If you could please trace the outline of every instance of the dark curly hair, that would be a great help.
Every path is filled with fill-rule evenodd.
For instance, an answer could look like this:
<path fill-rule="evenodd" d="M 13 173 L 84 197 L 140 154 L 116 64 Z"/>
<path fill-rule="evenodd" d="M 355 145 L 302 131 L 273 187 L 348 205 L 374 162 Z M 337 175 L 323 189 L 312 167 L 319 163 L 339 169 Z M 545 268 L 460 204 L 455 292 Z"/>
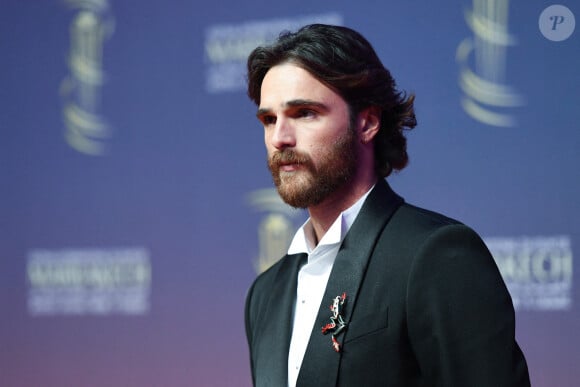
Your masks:
<path fill-rule="evenodd" d="M 351 119 L 353 123 L 358 113 L 369 107 L 378 107 L 381 112 L 381 127 L 374 140 L 376 172 L 383 177 L 390 175 L 393 170 L 401 170 L 408 164 L 406 139 L 402 131 L 416 127 L 416 120 L 413 106 L 414 96 L 397 90 L 395 82 L 390 73 L 383 65 L 372 46 L 361 34 L 347 27 L 318 24 L 311 24 L 303 27 L 296 32 L 283 32 L 272 45 L 258 47 L 253 50 L 247 61 L 248 79 L 248 96 L 259 106 L 262 81 L 269 69 L 284 62 L 291 62 L 305 69 L 321 82 L 339 94 L 349 106 Z"/>

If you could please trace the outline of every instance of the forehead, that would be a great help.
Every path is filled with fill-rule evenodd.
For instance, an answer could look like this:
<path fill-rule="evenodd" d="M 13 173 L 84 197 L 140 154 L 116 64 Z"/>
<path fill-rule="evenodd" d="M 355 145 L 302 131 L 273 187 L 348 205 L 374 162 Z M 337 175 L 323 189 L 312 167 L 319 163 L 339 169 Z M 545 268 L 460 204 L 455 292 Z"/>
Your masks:
<path fill-rule="evenodd" d="M 262 83 L 261 90 L 260 107 L 272 109 L 282 107 L 290 101 L 299 100 L 309 100 L 325 104 L 329 106 L 337 105 L 344 105 L 345 103 L 339 94 L 321 82 L 306 70 L 294 64 L 288 63 L 273 66 L 266 74 Z"/>

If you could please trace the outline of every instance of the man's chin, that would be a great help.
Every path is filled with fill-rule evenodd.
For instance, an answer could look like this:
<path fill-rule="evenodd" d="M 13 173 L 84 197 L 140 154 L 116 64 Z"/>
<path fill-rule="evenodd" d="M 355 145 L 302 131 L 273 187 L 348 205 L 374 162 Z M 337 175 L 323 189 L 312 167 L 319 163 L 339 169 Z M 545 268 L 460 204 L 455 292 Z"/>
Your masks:
<path fill-rule="evenodd" d="M 304 195 L 304 191 L 299 190 L 295 187 L 290 188 L 285 186 L 282 184 L 276 187 L 279 195 L 284 202 L 292 207 L 305 209 L 311 204 L 308 198 Z"/>

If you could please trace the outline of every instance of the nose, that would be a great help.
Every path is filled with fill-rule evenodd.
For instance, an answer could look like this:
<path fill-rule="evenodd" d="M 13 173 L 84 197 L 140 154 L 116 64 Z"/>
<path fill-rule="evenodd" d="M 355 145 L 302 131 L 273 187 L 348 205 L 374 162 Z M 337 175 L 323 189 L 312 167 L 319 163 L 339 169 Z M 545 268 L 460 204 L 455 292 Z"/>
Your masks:
<path fill-rule="evenodd" d="M 288 120 L 282 118 L 278 118 L 275 125 L 271 128 L 271 132 L 266 131 L 267 141 L 269 141 L 272 146 L 279 150 L 296 146 L 296 140 L 294 130 L 291 124 Z"/>

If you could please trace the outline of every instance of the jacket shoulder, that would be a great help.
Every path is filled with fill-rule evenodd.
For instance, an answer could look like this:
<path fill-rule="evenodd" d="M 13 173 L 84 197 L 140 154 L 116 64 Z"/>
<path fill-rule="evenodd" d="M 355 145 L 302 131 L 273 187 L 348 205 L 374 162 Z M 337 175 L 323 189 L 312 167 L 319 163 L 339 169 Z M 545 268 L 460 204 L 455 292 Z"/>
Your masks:
<path fill-rule="evenodd" d="M 405 203 L 400 206 L 397 212 L 395 213 L 394 218 L 404 223 L 408 223 L 417 227 L 422 227 L 435 228 L 448 225 L 460 225 L 462 222 L 437 212 L 425 209 L 408 203 Z"/>

